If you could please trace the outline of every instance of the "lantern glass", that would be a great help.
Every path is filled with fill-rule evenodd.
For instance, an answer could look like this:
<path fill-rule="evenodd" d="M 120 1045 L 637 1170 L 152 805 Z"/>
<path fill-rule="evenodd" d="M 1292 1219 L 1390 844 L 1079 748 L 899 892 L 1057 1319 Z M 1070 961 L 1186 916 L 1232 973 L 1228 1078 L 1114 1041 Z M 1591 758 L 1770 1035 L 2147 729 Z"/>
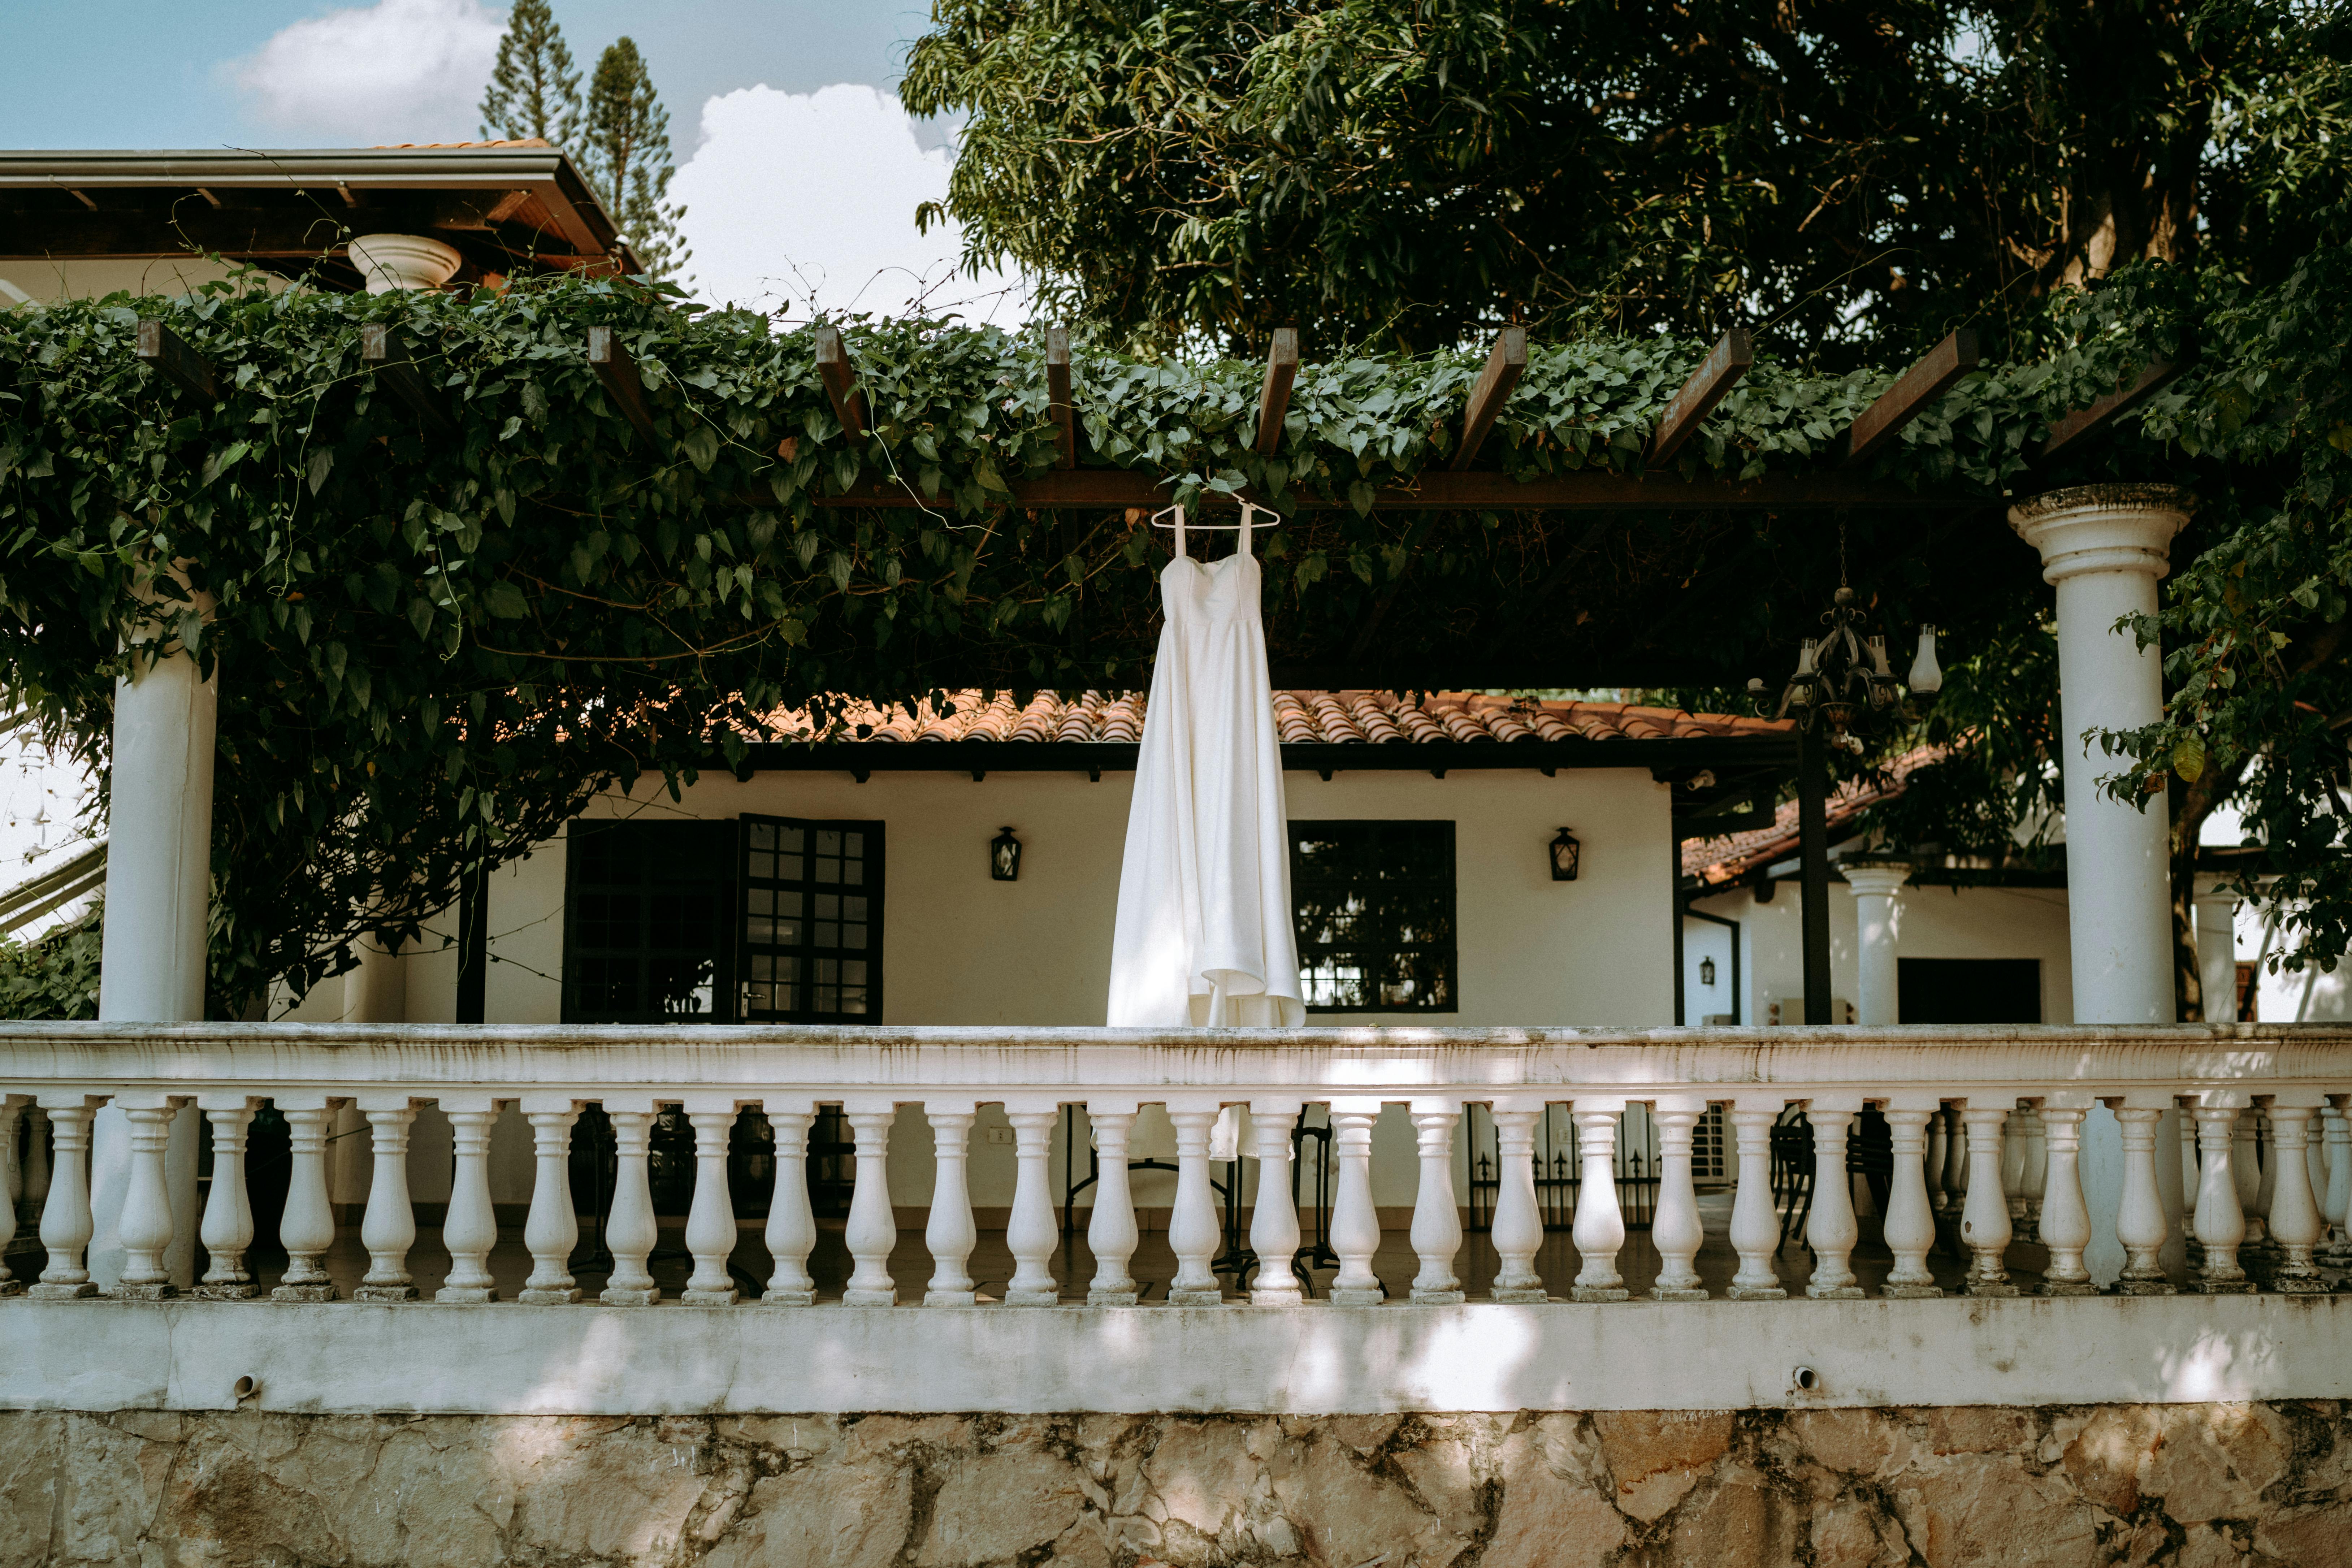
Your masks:
<path fill-rule="evenodd" d="M 1549 847 L 1551 879 L 1558 881 L 1571 881 L 1578 879 L 1580 860 L 1580 843 L 1567 827 L 1562 827 Z"/>
<path fill-rule="evenodd" d="M 1717 984 L 1717 967 L 1711 956 L 1703 958 L 1700 967 L 1700 981 L 1703 985 L 1711 987 Z"/>
<path fill-rule="evenodd" d="M 990 868 L 992 879 L 1002 881 L 1017 880 L 1024 846 L 1013 835 L 1013 829 L 1008 826 L 1002 828 L 998 837 L 990 842 Z"/>

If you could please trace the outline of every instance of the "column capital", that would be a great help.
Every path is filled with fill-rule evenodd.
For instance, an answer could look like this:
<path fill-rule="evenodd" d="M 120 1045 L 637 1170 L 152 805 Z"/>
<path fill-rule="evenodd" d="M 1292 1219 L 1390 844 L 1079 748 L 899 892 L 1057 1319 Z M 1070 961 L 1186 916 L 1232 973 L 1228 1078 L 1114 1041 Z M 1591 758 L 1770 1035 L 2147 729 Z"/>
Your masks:
<path fill-rule="evenodd" d="M 1842 863 L 1839 868 L 1854 897 L 1894 896 L 1906 885 L 1914 868 L 1910 864 L 1893 862 Z"/>
<path fill-rule="evenodd" d="M 2042 553 L 2047 583 L 2093 572 L 2138 572 L 2158 579 L 2168 574 L 2170 539 L 2187 523 L 2196 506 L 2194 495 L 2177 487 L 2157 484 L 2099 484 L 2058 489 L 2021 500 L 2008 510 L 2011 528 Z"/>
<path fill-rule="evenodd" d="M 457 249 L 439 240 L 421 236 L 374 233 L 352 238 L 347 247 L 351 264 L 362 273 L 370 294 L 440 287 L 457 270 L 464 258 Z"/>

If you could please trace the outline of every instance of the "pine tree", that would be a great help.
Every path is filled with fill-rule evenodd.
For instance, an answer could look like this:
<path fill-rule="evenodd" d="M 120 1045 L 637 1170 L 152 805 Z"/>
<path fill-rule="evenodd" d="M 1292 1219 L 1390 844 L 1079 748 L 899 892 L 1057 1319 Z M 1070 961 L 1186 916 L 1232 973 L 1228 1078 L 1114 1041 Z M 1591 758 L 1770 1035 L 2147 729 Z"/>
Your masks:
<path fill-rule="evenodd" d="M 570 142 L 578 127 L 581 107 L 579 76 L 547 0 L 515 0 L 507 30 L 500 40 L 493 76 L 479 107 L 485 138 L 515 139 L 540 138 L 560 148 Z"/>
<path fill-rule="evenodd" d="M 686 210 L 664 201 L 676 171 L 667 132 L 668 115 L 659 101 L 640 53 L 631 37 L 623 37 L 602 55 L 591 82 L 578 154 L 583 175 L 603 200 L 647 276 L 665 279 L 676 275 L 690 258 L 677 227 Z"/>

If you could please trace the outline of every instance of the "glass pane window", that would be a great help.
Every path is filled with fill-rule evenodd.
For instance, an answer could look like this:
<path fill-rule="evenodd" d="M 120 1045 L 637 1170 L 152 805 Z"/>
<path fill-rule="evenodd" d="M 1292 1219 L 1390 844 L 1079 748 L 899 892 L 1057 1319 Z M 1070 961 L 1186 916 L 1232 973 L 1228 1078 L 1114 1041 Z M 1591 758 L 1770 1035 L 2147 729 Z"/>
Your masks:
<path fill-rule="evenodd" d="M 1454 824 L 1450 821 L 1295 821 L 1289 824 L 1296 930 L 1306 1006 L 1315 1012 L 1452 1012 L 1458 1009 Z"/>
<path fill-rule="evenodd" d="M 816 822 L 746 817 L 742 826 L 741 981 L 737 1015 L 745 1021 L 815 1022 L 872 1021 L 878 1015 L 882 935 L 882 828 L 879 823 Z"/>
<path fill-rule="evenodd" d="M 725 1021 L 737 948 L 731 914 L 736 903 L 735 837 L 731 823 L 575 821 L 567 833 L 562 1016 L 566 1022 L 647 1024 Z"/>

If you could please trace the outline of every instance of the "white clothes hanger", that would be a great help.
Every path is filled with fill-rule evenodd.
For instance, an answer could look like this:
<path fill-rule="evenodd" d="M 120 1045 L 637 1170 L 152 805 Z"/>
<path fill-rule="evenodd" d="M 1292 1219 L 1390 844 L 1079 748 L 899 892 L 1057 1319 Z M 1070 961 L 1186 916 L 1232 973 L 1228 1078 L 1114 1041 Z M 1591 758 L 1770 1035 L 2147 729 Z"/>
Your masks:
<path fill-rule="evenodd" d="M 1151 515 L 1150 522 L 1155 527 L 1171 530 L 1174 533 L 1174 553 L 1181 558 L 1187 555 L 1186 536 L 1189 527 L 1214 531 L 1238 530 L 1240 533 L 1239 547 L 1242 553 L 1248 553 L 1251 546 L 1251 535 L 1255 528 L 1278 526 L 1285 519 L 1269 508 L 1244 500 L 1239 502 L 1242 510 L 1240 521 L 1230 523 L 1194 523 L 1188 521 L 1187 510 L 1181 502 Z M 1263 524 L 1255 522 L 1256 514 L 1262 514 L 1272 521 Z M 1174 520 L 1171 523 L 1160 521 L 1172 515 Z"/>

